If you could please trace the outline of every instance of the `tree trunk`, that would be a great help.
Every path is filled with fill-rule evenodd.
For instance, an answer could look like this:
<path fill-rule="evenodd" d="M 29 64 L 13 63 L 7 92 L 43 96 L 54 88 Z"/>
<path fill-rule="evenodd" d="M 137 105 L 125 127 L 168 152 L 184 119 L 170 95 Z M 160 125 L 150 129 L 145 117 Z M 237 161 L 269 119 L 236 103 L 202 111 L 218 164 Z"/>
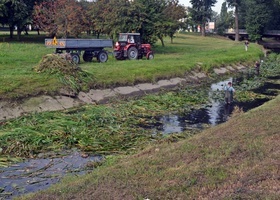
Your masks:
<path fill-rule="evenodd" d="M 21 33 L 21 28 L 18 28 L 17 31 L 17 40 L 20 41 Z"/>
<path fill-rule="evenodd" d="M 239 22 L 238 17 L 238 6 L 236 3 L 235 8 L 235 41 L 239 41 L 239 29 L 238 20 Z"/>
<path fill-rule="evenodd" d="M 13 31 L 14 27 L 12 26 L 9 27 L 10 33 L 10 39 L 14 38 L 13 37 Z"/>
<path fill-rule="evenodd" d="M 201 30 L 201 36 L 205 37 L 205 23 L 202 23 L 200 28 Z"/>
<path fill-rule="evenodd" d="M 159 37 L 159 38 L 161 42 L 163 48 L 165 46 L 164 43 L 164 42 L 162 37 Z"/>

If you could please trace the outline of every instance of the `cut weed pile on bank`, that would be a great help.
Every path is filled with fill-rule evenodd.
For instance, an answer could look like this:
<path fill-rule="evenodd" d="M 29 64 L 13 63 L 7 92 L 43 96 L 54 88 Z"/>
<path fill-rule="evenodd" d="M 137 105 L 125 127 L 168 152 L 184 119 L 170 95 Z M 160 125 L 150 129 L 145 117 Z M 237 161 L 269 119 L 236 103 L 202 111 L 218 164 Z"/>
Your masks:
<path fill-rule="evenodd" d="M 45 73 L 54 74 L 58 76 L 59 76 L 60 81 L 65 85 L 65 89 L 70 90 L 72 90 L 72 92 L 78 93 L 82 88 L 84 82 L 83 79 L 85 78 L 89 78 L 88 74 L 81 69 L 76 63 L 72 62 L 70 54 L 66 53 L 67 54 L 48 54 L 44 56 L 37 66 L 34 67 L 34 70 L 38 73 Z"/>
<path fill-rule="evenodd" d="M 77 73 L 77 71 L 81 71 L 81 70 L 78 66 L 78 65 L 73 62 L 71 62 L 71 55 L 69 54 L 48 54 L 44 56 L 37 66 L 34 67 L 34 70 L 39 73 L 43 73 L 46 72 L 51 74 L 56 73 L 61 73 L 65 75 L 70 75 L 75 76 Z"/>

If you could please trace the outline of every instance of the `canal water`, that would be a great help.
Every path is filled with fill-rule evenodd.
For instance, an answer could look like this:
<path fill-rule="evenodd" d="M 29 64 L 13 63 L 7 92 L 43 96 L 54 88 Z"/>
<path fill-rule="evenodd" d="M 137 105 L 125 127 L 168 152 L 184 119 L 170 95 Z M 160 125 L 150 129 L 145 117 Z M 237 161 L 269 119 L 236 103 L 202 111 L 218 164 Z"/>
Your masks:
<path fill-rule="evenodd" d="M 0 168 L 0 200 L 5 199 L 11 199 L 16 196 L 45 189 L 51 185 L 59 182 L 62 177 L 68 174 L 80 175 L 89 172 L 93 169 L 93 162 L 100 162 L 103 158 L 100 156 L 83 156 L 79 151 L 73 151 L 69 152 L 64 152 L 66 155 L 50 158 L 51 157 L 36 159 L 30 159 L 24 162 L 5 168 Z M 261 105 L 269 99 L 259 100 L 247 103 L 240 103 L 235 101 L 232 105 L 225 105 L 222 95 L 224 86 L 230 81 L 233 82 L 233 86 L 240 84 L 242 77 L 240 78 L 229 78 L 219 82 L 211 84 L 208 93 L 209 103 L 199 109 L 193 109 L 191 112 L 182 114 L 172 114 L 159 117 L 157 123 L 153 125 L 152 129 L 158 132 L 165 134 L 179 133 L 186 130 L 195 129 L 202 129 L 206 126 L 213 126 L 222 123 L 228 120 L 234 109 L 237 107 L 245 112 Z M 280 87 L 276 84 L 267 83 L 256 91 L 265 94 L 276 96 L 279 93 L 272 90 Z"/>
<path fill-rule="evenodd" d="M 45 189 L 51 185 L 56 183 L 60 181 L 62 177 L 69 174 L 72 175 L 81 175 L 91 171 L 92 169 L 93 162 L 100 162 L 103 158 L 100 156 L 93 156 L 85 155 L 76 151 L 66 152 L 66 151 L 62 153 L 66 155 L 52 155 L 55 157 L 51 159 L 50 155 L 46 155 L 48 158 L 30 159 L 24 162 L 18 163 L 8 167 L 4 168 L 0 168 L 0 200 L 7 200 L 11 199 L 16 196 Z"/>
<path fill-rule="evenodd" d="M 223 98 L 218 98 L 219 95 L 223 95 L 223 90 L 225 85 L 229 82 L 233 82 L 233 87 L 240 84 L 245 77 L 241 76 L 237 78 L 229 78 L 219 82 L 211 84 L 210 88 L 208 93 L 209 103 L 202 108 L 196 110 L 192 110 L 190 113 L 178 114 L 174 114 L 166 115 L 160 118 L 157 124 L 156 129 L 157 133 L 159 131 L 164 134 L 179 133 L 188 130 L 199 129 L 203 129 L 204 127 L 213 126 L 227 121 L 234 110 L 235 109 L 241 110 L 245 112 L 261 105 L 269 100 L 268 98 L 263 99 L 259 99 L 249 102 L 237 102 L 235 99 L 232 104 L 228 105 L 224 102 Z M 278 95 L 277 89 L 280 90 L 280 85 L 268 82 L 267 81 L 264 85 L 253 91 L 256 93 L 274 96 Z"/>

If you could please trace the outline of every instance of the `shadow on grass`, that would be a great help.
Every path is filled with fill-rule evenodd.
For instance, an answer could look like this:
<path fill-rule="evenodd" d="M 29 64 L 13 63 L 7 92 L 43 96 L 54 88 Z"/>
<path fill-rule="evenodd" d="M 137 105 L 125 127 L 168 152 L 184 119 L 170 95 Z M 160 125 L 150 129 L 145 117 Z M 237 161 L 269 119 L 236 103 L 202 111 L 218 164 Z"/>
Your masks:
<path fill-rule="evenodd" d="M 16 43 L 36 43 L 43 44 L 46 37 L 46 35 L 44 34 L 38 35 L 32 34 L 34 33 L 27 35 L 21 35 L 19 40 L 18 41 L 17 35 L 13 35 L 13 39 L 12 37 L 11 39 L 9 34 L 1 34 L 1 31 L 0 33 L 0 44 L 1 42 Z"/>

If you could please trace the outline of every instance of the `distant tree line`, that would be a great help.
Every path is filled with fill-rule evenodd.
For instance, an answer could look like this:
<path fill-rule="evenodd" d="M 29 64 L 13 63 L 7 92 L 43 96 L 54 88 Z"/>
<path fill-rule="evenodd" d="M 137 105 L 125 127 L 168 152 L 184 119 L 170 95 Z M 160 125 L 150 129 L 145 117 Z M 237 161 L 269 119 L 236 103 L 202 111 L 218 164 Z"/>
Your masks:
<path fill-rule="evenodd" d="M 173 40 L 174 35 L 178 29 L 183 28 L 184 24 L 179 20 L 186 17 L 186 8 L 179 4 L 178 0 L 115 0 L 94 0 L 96 1 L 76 0 L 0 0 L 0 23 L 10 26 L 10 37 L 13 37 L 14 26 L 17 30 L 18 39 L 26 24 L 30 23 L 43 31 L 47 32 L 50 36 L 65 37 L 79 37 L 83 31 L 89 34 L 96 34 L 97 38 L 101 34 L 105 34 L 112 38 L 116 37 L 119 32 L 138 32 L 142 35 L 142 39 L 146 42 L 154 43 L 158 38 L 164 47 L 163 37 L 168 36 Z"/>
<path fill-rule="evenodd" d="M 113 39 L 121 32 L 139 32 L 142 36 L 143 41 L 153 44 L 159 39 L 164 47 L 163 37 L 169 36 L 172 43 L 175 33 L 179 30 L 190 30 L 197 31 L 198 25 L 201 31 L 201 35 L 205 36 L 207 22 L 216 21 L 216 31 L 221 34 L 228 28 L 242 29 L 246 29 L 251 40 L 260 40 L 262 33 L 266 30 L 271 30 L 280 29 L 280 0 L 225 0 L 223 5 L 219 14 L 212 11 L 212 7 L 216 4 L 217 0 L 190 0 L 192 6 L 187 8 L 180 4 L 178 0 L 87 0 L 0 0 L 0 24 L 8 26 L 10 31 L 10 37 L 14 37 L 14 31 L 16 31 L 19 40 L 22 32 L 26 30 L 26 25 L 30 24 L 35 28 L 48 33 L 51 37 L 55 36 L 60 37 L 80 37 L 82 33 L 95 34 L 98 38 L 102 33 Z M 238 40 L 239 36 L 237 31 L 235 38 Z"/>

